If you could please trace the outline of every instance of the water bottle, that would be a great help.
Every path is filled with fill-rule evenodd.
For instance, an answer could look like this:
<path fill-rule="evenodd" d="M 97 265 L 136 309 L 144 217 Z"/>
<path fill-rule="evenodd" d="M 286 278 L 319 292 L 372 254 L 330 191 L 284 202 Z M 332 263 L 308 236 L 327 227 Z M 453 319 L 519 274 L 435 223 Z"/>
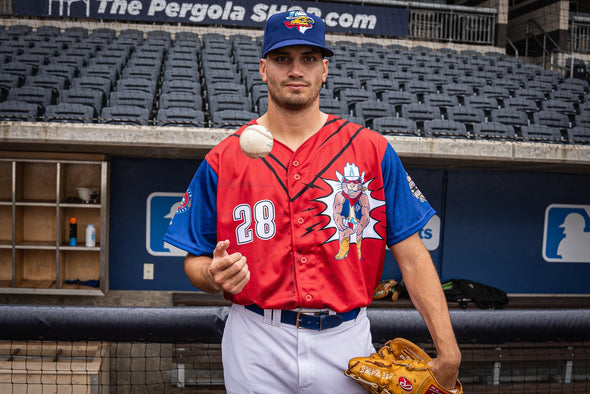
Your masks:
<path fill-rule="evenodd" d="M 69 245 L 72 246 L 76 246 L 77 244 L 77 218 L 73 217 L 71 218 L 70 219 L 70 236 Z"/>
<path fill-rule="evenodd" d="M 95 228 L 93 224 L 88 224 L 86 228 L 86 236 L 85 241 L 86 247 L 95 247 L 96 243 L 96 235 Z"/>

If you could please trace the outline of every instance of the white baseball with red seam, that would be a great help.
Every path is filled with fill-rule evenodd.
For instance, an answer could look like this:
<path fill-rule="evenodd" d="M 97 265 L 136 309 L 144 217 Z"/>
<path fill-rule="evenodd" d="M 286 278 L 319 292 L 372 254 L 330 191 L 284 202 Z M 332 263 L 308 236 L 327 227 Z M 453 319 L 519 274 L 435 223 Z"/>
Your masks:
<path fill-rule="evenodd" d="M 239 142 L 240 147 L 244 154 L 253 159 L 262 158 L 269 154 L 272 149 L 274 140 L 270 131 L 262 125 L 250 125 L 245 128 L 240 135 Z"/>

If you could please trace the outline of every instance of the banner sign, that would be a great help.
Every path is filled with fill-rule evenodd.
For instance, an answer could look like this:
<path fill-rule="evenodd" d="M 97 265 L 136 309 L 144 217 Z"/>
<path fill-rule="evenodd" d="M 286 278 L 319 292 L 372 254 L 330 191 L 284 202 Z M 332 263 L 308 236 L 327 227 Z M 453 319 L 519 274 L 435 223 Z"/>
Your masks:
<path fill-rule="evenodd" d="M 14 2 L 14 13 L 19 16 L 62 17 L 132 21 L 181 23 L 207 25 L 258 27 L 263 28 L 266 21 L 273 14 L 295 9 L 300 9 L 320 17 L 325 21 L 327 32 L 339 32 L 396 37 L 408 36 L 409 11 L 405 8 L 340 3 L 275 0 L 263 3 L 255 0 L 225 1 L 219 0 L 83 0 L 29 0 Z"/>

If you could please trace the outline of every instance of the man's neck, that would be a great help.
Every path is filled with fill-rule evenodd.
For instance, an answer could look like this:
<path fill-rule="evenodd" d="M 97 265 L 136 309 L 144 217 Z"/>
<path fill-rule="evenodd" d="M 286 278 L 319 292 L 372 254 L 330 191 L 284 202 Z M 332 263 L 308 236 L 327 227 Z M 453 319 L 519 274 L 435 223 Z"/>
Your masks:
<path fill-rule="evenodd" d="M 294 151 L 298 149 L 304 142 L 322 128 L 327 119 L 328 115 L 320 111 L 318 107 L 316 106 L 296 111 L 289 111 L 285 109 L 274 106 L 269 102 L 269 107 L 268 112 L 258 119 L 258 123 L 264 126 L 270 130 L 274 139 L 286 145 Z"/>

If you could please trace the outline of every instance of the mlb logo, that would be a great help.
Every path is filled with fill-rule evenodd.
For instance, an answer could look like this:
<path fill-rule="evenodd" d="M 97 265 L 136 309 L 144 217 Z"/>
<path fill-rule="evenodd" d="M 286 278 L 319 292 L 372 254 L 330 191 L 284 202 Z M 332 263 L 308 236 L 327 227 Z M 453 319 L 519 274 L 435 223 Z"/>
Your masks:
<path fill-rule="evenodd" d="M 155 256 L 185 256 L 187 252 L 173 246 L 163 241 L 163 237 L 167 230 L 179 206 L 181 206 L 184 193 L 154 192 L 148 196 L 146 206 L 146 248 L 149 254 Z"/>
<path fill-rule="evenodd" d="M 590 205 L 574 205 L 552 204 L 546 208 L 543 245 L 543 259 L 550 262 L 583 263 L 590 263 Z"/>

